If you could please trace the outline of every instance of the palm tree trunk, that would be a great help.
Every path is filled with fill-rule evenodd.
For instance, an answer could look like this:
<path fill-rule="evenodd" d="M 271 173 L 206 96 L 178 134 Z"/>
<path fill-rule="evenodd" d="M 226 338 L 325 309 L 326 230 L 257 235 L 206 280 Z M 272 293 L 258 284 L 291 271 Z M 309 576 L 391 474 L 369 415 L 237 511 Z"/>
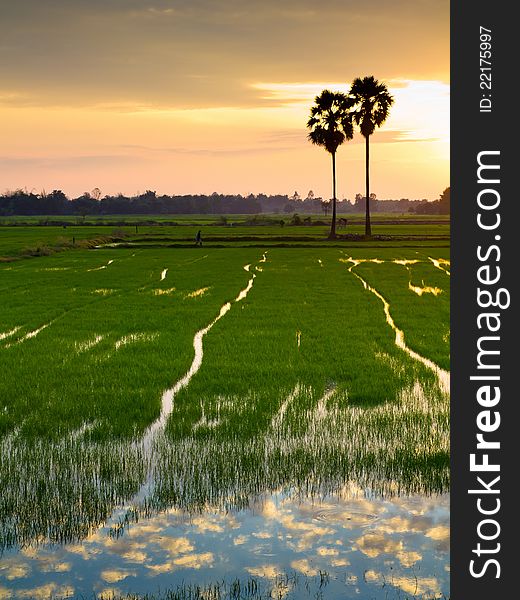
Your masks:
<path fill-rule="evenodd" d="M 330 229 L 329 239 L 336 239 L 336 170 L 335 157 L 335 153 L 331 153 L 332 155 L 332 160 L 333 182 L 333 197 L 332 216 L 331 231 Z"/>
<path fill-rule="evenodd" d="M 370 237 L 371 233 L 370 212 L 370 208 L 369 201 L 370 203 L 369 186 L 369 137 L 367 134 L 366 139 L 366 207 L 365 230 L 365 235 Z"/>

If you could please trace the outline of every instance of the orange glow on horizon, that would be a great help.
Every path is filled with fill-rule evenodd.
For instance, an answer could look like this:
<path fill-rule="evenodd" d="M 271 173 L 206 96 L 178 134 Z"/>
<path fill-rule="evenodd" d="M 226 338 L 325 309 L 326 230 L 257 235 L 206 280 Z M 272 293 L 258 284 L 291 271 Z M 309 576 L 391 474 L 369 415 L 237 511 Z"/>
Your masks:
<path fill-rule="evenodd" d="M 449 182 L 449 1 L 429 0 L 419 3 L 397 0 L 390 5 L 380 0 L 357 4 L 327 0 L 318 9 L 312 0 L 281 3 L 277 0 L 246 3 L 224 0 L 216 4 L 203 0 L 171 4 L 171 0 L 152 0 L 144 6 L 137 1 L 71 2 L 56 0 L 51 11 L 41 0 L 25 0 L 23 5 L 8 3 L 2 8 L 3 50 L 0 66 L 0 120 L 4 142 L 0 157 L 0 192 L 20 188 L 43 190 L 61 189 L 72 197 L 98 186 L 104 194 L 134 194 L 151 188 L 159 193 L 230 193 L 305 194 L 312 189 L 317 196 L 331 197 L 330 156 L 307 141 L 306 124 L 314 98 L 325 88 L 347 92 L 352 79 L 369 75 L 386 82 L 395 99 L 388 121 L 371 138 L 371 187 L 379 198 L 437 198 Z M 338 150 L 338 196 L 352 198 L 364 189 L 364 156 L 360 134 Z M 366 31 L 370 31 L 370 43 L 366 44 Z"/>

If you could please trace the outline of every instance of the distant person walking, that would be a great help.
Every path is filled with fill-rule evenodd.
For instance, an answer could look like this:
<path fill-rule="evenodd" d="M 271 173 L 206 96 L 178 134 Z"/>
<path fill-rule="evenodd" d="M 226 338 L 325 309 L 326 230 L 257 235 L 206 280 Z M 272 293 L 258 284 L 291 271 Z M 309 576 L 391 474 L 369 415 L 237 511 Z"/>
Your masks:
<path fill-rule="evenodd" d="M 196 246 L 202 246 L 201 230 L 199 230 L 196 235 Z"/>

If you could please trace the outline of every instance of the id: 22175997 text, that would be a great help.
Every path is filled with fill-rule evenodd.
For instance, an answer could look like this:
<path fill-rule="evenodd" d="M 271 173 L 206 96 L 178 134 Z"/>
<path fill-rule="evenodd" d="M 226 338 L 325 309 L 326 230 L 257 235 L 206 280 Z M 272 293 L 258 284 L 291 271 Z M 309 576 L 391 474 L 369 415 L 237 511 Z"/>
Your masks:
<path fill-rule="evenodd" d="M 480 87 L 481 93 L 479 109 L 481 113 L 490 113 L 492 110 L 492 60 L 492 39 L 491 30 L 480 25 Z"/>

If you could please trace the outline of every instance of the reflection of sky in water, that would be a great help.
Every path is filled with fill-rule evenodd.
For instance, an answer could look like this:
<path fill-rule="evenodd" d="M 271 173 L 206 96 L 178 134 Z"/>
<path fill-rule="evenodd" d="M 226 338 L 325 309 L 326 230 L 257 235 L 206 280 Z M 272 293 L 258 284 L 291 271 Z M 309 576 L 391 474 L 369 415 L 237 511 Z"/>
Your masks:
<path fill-rule="evenodd" d="M 352 491 L 341 498 L 327 496 L 321 503 L 299 502 L 281 493 L 268 496 L 246 511 L 202 513 L 191 517 L 179 510 L 172 509 L 129 526 L 119 539 L 109 536 L 109 528 L 102 528 L 80 543 L 61 546 L 28 547 L 17 552 L 7 552 L 0 561 L 0 598 L 47 598 L 51 595 L 88 595 L 93 592 L 136 593 L 153 592 L 192 583 L 203 585 L 221 580 L 257 578 L 269 586 L 268 579 L 284 573 L 299 575 L 315 591 L 321 581 L 320 572 L 328 572 L 328 581 L 322 590 L 324 598 L 398 598 L 400 593 L 431 597 L 449 593 L 449 508 L 447 495 L 429 497 L 411 496 L 383 500 L 367 498 Z"/>

